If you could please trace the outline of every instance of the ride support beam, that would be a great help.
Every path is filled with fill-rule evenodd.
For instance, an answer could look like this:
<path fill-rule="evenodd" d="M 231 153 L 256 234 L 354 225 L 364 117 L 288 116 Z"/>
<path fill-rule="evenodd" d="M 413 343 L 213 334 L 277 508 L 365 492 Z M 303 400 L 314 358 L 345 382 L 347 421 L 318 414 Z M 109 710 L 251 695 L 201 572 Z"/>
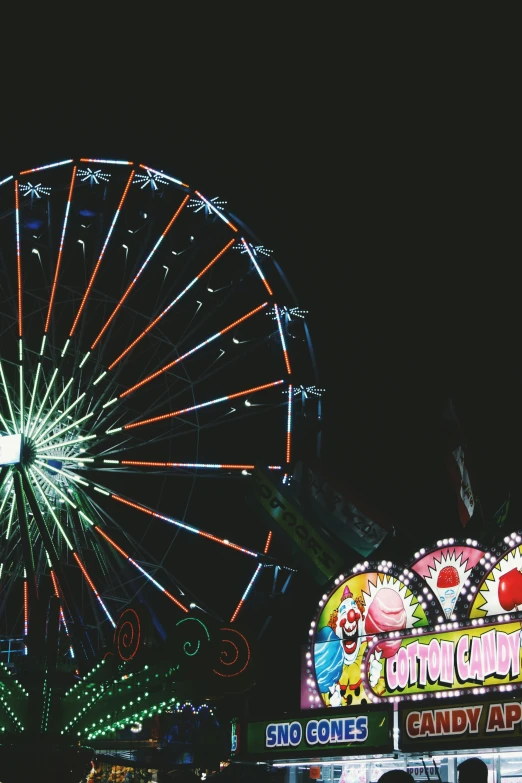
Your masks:
<path fill-rule="evenodd" d="M 91 662 L 94 658 L 94 652 L 81 618 L 77 610 L 73 595 L 64 572 L 58 555 L 30 483 L 25 470 L 21 468 L 20 473 L 24 491 L 33 514 L 53 569 L 57 577 L 68 609 L 72 619 L 71 633 L 75 642 L 75 649 L 82 653 L 85 664 Z"/>

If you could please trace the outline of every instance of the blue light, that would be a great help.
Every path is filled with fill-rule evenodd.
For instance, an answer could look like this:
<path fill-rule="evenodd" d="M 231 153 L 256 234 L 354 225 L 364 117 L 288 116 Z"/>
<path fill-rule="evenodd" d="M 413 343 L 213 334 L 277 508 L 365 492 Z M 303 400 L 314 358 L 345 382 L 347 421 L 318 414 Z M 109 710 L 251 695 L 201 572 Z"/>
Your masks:
<path fill-rule="evenodd" d="M 30 219 L 24 223 L 25 227 L 30 228 L 28 229 L 36 230 L 40 228 L 43 224 L 43 221 L 38 219 Z"/>

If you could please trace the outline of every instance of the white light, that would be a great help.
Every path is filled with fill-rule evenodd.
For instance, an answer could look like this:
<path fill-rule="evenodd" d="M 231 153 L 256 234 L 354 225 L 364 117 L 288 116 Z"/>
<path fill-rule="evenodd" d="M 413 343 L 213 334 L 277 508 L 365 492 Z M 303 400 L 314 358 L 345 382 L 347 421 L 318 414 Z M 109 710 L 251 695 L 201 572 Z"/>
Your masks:
<path fill-rule="evenodd" d="M 250 401 L 247 398 L 244 402 L 245 406 L 250 407 L 251 405 Z"/>

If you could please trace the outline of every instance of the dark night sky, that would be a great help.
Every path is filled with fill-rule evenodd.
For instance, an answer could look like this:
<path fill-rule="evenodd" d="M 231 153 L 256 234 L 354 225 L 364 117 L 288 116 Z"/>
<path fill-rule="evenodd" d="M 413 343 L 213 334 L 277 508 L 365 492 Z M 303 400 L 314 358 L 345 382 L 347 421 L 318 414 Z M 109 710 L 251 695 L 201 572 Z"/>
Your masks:
<path fill-rule="evenodd" d="M 459 534 L 456 504 L 445 471 L 439 419 L 446 397 L 453 396 L 474 460 L 475 471 L 487 510 L 493 511 L 511 491 L 514 500 L 510 528 L 517 526 L 520 489 L 520 408 L 518 283 L 519 243 L 519 194 L 512 162 L 515 136 L 509 89 L 499 89 L 499 78 L 466 59 L 443 71 L 438 50 L 421 65 L 415 58 L 367 50 L 361 42 L 353 49 L 351 32 L 343 45 L 316 32 L 311 18 L 288 40 L 281 31 L 270 44 L 237 27 L 206 59 L 168 47 L 151 57 L 128 55 L 122 68 L 116 55 L 89 67 L 72 53 L 69 65 L 76 87 L 72 94 L 63 87 L 62 58 L 54 54 L 46 67 L 52 90 L 39 92 L 33 80 L 31 100 L 20 100 L 15 122 L 4 127 L 0 175 L 68 156 L 130 157 L 182 177 L 211 197 L 218 195 L 271 248 L 292 283 L 301 306 L 310 310 L 309 321 L 324 394 L 323 459 L 334 471 L 363 492 L 415 541 L 432 542 L 442 530 Z"/>

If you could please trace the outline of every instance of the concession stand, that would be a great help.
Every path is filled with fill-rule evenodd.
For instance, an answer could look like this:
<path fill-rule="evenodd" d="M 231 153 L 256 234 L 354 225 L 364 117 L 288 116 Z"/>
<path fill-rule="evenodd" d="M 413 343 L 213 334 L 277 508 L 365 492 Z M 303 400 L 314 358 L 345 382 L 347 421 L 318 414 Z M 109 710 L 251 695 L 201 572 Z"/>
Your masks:
<path fill-rule="evenodd" d="M 387 769 L 407 769 L 417 781 L 457 782 L 457 765 L 465 758 L 480 756 L 488 766 L 489 783 L 522 783 L 522 604 L 522 537 L 517 531 L 486 551 L 474 540 L 443 539 L 428 549 L 421 549 L 407 566 L 397 566 L 388 561 L 359 563 L 347 574 L 338 574 L 319 599 L 302 652 L 301 704 L 294 714 L 269 716 L 235 728 L 234 759 L 246 763 L 265 764 L 289 783 L 317 780 L 332 783 L 375 783 Z"/>

